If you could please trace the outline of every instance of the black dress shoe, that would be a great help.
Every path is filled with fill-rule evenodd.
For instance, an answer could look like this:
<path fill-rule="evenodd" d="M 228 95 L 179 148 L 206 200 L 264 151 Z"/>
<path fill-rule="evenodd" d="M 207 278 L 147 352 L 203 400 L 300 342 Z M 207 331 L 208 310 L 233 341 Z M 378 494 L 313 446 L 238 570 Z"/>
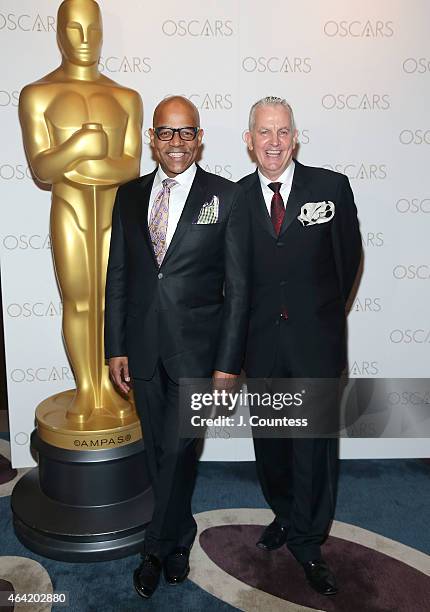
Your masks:
<path fill-rule="evenodd" d="M 164 559 L 164 575 L 167 583 L 173 585 L 182 583 L 187 577 L 190 571 L 189 560 L 190 550 L 184 547 L 178 547 Z"/>
<path fill-rule="evenodd" d="M 311 587 L 320 594 L 327 595 L 335 595 L 338 591 L 335 577 L 323 560 L 316 560 L 308 562 L 302 564 L 305 572 L 306 577 Z"/>
<path fill-rule="evenodd" d="M 287 536 L 287 528 L 275 520 L 265 528 L 260 539 L 256 544 L 259 548 L 269 551 L 277 549 L 281 547 L 286 542 Z"/>
<path fill-rule="evenodd" d="M 134 571 L 133 580 L 135 589 L 140 596 L 144 598 L 149 598 L 155 591 L 159 583 L 162 566 L 162 562 L 154 555 L 150 554 L 146 554 L 142 557 L 142 561 L 138 568 Z"/>

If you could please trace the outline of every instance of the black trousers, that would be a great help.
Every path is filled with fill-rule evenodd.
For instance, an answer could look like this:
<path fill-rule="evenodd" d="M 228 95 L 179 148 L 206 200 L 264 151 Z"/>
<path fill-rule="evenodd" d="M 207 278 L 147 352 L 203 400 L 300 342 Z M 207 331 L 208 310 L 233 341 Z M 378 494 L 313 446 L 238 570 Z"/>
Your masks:
<path fill-rule="evenodd" d="M 192 514 L 191 502 L 195 481 L 197 463 L 196 448 L 196 439 L 179 439 L 179 386 L 169 378 L 160 360 L 151 380 L 134 379 L 133 384 L 136 407 L 141 421 L 149 471 L 155 498 L 154 513 L 145 533 L 145 552 L 153 554 L 162 559 L 179 545 L 190 549 L 195 537 L 197 526 Z"/>
<path fill-rule="evenodd" d="M 254 444 L 257 472 L 265 499 L 275 515 L 277 521 L 287 527 L 287 546 L 298 561 L 302 563 L 321 558 L 320 547 L 327 535 L 334 515 L 338 470 L 338 438 L 260 438 L 254 437 Z M 294 348 L 291 344 L 289 336 L 289 322 L 281 319 L 279 343 L 272 378 L 302 378 L 314 376 L 323 377 L 323 369 L 317 373 L 297 371 L 294 361 Z M 253 391 L 252 378 L 248 382 L 249 391 Z"/>

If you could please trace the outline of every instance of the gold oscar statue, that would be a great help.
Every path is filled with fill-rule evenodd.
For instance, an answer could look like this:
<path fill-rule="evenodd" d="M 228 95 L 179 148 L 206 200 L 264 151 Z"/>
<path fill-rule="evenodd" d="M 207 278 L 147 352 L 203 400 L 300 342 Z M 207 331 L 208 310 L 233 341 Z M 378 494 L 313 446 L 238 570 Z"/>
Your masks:
<path fill-rule="evenodd" d="M 102 43 L 102 23 L 99 5 L 93 0 L 65 0 L 58 9 L 57 40 L 63 61 L 57 69 L 21 90 L 19 113 L 25 148 L 32 171 L 40 182 L 52 185 L 51 234 L 54 263 L 63 301 L 63 337 L 76 380 L 76 390 L 69 390 L 44 400 L 36 410 L 38 434 L 44 441 L 58 447 L 79 450 L 96 450 L 134 442 L 142 437 L 139 421 L 132 403 L 118 394 L 110 381 L 103 351 L 104 293 L 110 238 L 112 207 L 119 184 L 138 176 L 141 152 L 142 102 L 137 92 L 121 86 L 99 72 L 99 61 Z"/>

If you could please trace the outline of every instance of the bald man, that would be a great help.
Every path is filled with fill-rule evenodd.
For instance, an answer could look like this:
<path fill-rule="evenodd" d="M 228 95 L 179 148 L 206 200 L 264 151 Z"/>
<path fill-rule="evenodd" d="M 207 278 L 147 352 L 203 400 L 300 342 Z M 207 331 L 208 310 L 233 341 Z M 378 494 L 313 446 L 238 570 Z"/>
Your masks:
<path fill-rule="evenodd" d="M 121 392 L 128 393 L 132 381 L 137 409 L 141 418 L 149 469 L 155 497 L 155 509 L 145 537 L 145 548 L 141 563 L 134 573 L 134 585 L 140 595 L 148 599 L 157 588 L 162 568 L 167 582 L 175 585 L 185 580 L 189 571 L 189 553 L 196 534 L 196 523 L 192 515 L 191 503 L 196 467 L 195 440 L 179 438 L 179 378 L 209 378 L 234 379 L 240 373 L 244 351 L 249 305 L 249 216 L 241 187 L 221 177 L 204 171 L 196 163 L 203 137 L 198 110 L 185 98 L 175 96 L 163 100 L 155 110 L 150 135 L 152 147 L 159 166 L 151 173 L 119 187 L 114 207 L 106 292 L 105 347 L 112 377 Z"/>

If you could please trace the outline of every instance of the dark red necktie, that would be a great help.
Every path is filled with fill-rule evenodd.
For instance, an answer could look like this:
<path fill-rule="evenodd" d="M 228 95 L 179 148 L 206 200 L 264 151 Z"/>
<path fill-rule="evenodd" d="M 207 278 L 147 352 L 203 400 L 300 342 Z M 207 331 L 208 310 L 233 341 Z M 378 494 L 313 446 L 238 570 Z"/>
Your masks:
<path fill-rule="evenodd" d="M 272 197 L 271 204 L 271 218 L 274 229 L 277 236 L 279 235 L 282 224 L 285 214 L 285 208 L 282 196 L 281 197 L 280 191 L 282 183 L 278 182 L 274 182 L 267 185 L 274 193 Z"/>
<path fill-rule="evenodd" d="M 282 196 L 281 197 L 280 191 L 282 183 L 278 182 L 274 182 L 267 185 L 274 193 L 272 197 L 271 204 L 271 218 L 274 229 L 276 236 L 279 236 L 280 231 L 285 214 L 285 208 Z M 285 320 L 289 319 L 287 309 L 283 307 L 281 310 L 280 317 Z"/>

